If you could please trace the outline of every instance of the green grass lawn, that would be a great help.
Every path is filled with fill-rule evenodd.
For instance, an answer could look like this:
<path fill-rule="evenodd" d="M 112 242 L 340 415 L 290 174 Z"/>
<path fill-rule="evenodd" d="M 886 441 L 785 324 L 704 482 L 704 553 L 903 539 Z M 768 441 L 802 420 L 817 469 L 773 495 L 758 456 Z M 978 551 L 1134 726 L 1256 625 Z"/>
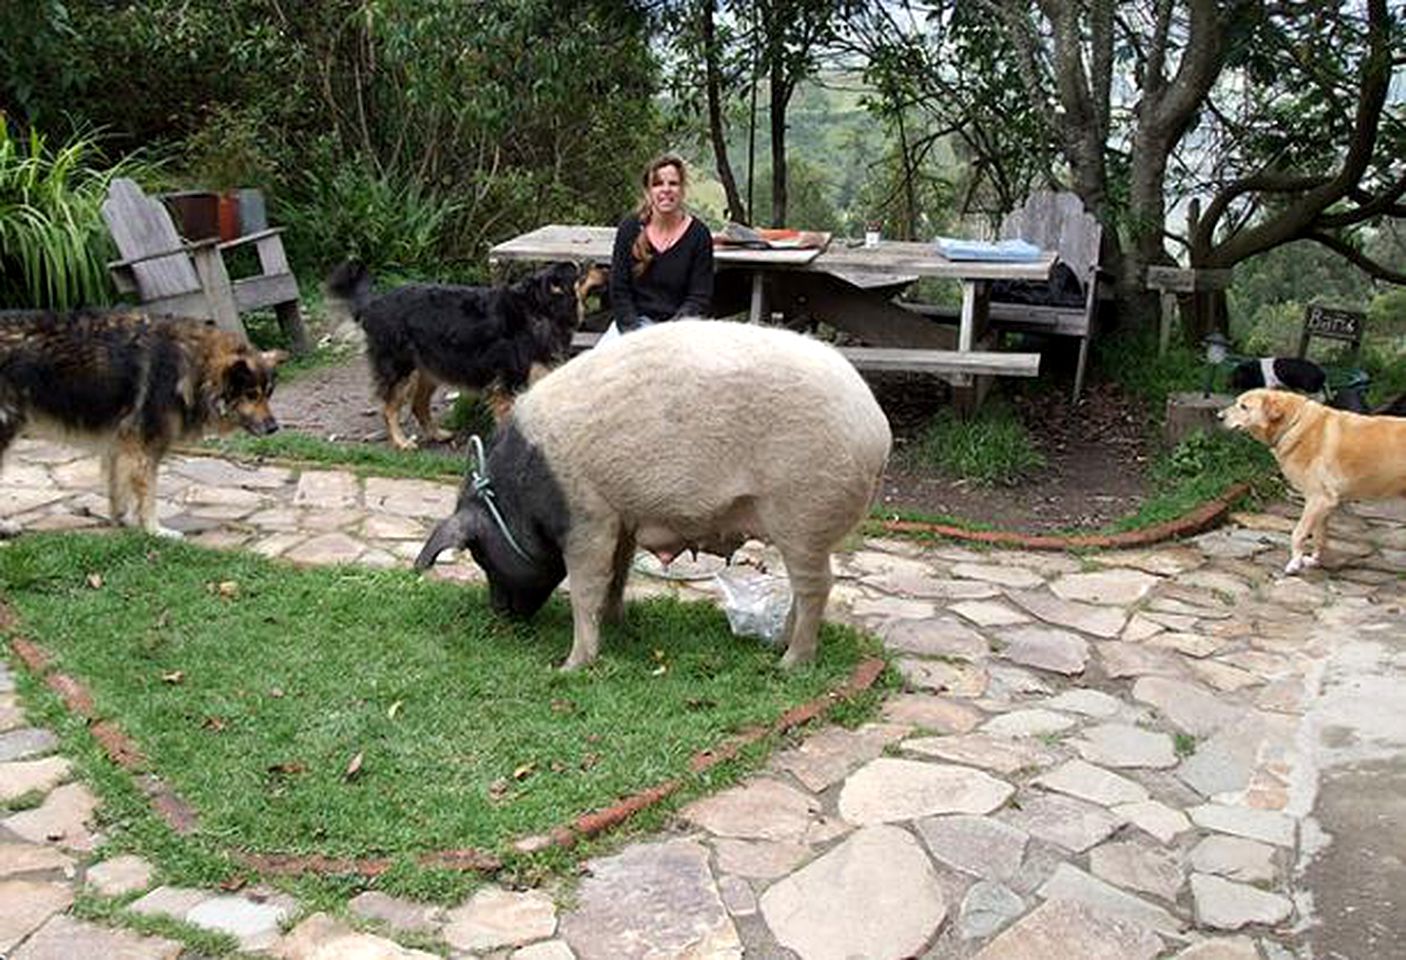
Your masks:
<path fill-rule="evenodd" d="M 600 661 L 582 673 L 556 671 L 570 645 L 570 608 L 556 598 L 531 623 L 509 623 L 491 614 L 483 589 L 423 579 L 407 572 L 344 568 L 296 569 L 248 555 L 212 551 L 130 535 L 28 535 L 0 548 L 0 590 L 19 615 L 19 630 L 54 654 L 58 667 L 90 685 L 102 714 L 116 718 L 173 787 L 199 810 L 200 842 L 243 850 L 402 857 L 449 846 L 494 849 L 507 840 L 546 829 L 636 790 L 685 773 L 690 755 L 749 725 L 773 721 L 779 713 L 834 686 L 879 645 L 851 630 L 827 625 L 817 666 L 786 673 L 778 669 L 779 651 L 729 634 L 722 614 L 709 605 L 656 600 L 630 605 L 627 626 L 604 634 Z"/>

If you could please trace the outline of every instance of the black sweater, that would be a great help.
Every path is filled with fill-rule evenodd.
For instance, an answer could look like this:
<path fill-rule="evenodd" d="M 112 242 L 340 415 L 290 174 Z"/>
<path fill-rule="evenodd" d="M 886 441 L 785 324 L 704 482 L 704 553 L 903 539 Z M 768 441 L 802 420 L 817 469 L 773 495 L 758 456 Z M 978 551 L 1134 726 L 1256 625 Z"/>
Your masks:
<path fill-rule="evenodd" d="M 659 323 L 683 316 L 707 317 L 710 312 L 713 287 L 713 256 L 711 232 L 696 216 L 681 238 L 665 252 L 656 253 L 642 276 L 636 278 L 634 271 L 636 261 L 631 249 L 643 225 L 636 215 L 630 215 L 619 224 L 614 245 L 610 278 L 610 294 L 614 319 L 620 331 L 628 331 L 637 327 L 642 316 Z"/>

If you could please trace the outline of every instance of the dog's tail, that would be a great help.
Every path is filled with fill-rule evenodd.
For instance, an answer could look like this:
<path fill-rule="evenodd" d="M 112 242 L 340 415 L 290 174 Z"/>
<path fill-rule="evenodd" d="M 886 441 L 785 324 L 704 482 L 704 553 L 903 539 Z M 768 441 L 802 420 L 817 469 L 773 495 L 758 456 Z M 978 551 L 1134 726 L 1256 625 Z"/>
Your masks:
<path fill-rule="evenodd" d="M 365 264 L 357 260 L 347 260 L 337 266 L 328 277 L 325 283 L 326 291 L 329 299 L 340 306 L 359 322 L 363 309 L 370 298 L 372 283 L 370 271 Z"/>

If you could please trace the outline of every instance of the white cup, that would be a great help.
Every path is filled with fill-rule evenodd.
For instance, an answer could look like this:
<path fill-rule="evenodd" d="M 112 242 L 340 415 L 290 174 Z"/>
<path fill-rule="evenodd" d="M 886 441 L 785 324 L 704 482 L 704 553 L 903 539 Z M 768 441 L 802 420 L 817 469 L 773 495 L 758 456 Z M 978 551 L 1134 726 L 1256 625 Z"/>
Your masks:
<path fill-rule="evenodd" d="M 866 229 L 864 240 L 864 246 L 867 248 L 878 248 L 880 241 L 880 231 L 876 226 Z"/>

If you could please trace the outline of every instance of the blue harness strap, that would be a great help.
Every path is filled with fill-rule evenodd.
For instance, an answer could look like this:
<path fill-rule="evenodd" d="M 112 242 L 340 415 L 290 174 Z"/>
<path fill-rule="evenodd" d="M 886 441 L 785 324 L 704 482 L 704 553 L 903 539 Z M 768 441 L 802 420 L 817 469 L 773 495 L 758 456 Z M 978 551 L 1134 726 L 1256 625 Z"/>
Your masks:
<path fill-rule="evenodd" d="M 484 503 L 493 519 L 511 547 L 523 559 L 531 563 L 531 558 L 519 544 L 511 532 L 496 502 L 496 498 L 486 466 L 486 458 L 481 438 L 475 434 L 470 437 L 473 459 L 477 466 L 470 466 L 470 483 L 475 495 Z"/>

